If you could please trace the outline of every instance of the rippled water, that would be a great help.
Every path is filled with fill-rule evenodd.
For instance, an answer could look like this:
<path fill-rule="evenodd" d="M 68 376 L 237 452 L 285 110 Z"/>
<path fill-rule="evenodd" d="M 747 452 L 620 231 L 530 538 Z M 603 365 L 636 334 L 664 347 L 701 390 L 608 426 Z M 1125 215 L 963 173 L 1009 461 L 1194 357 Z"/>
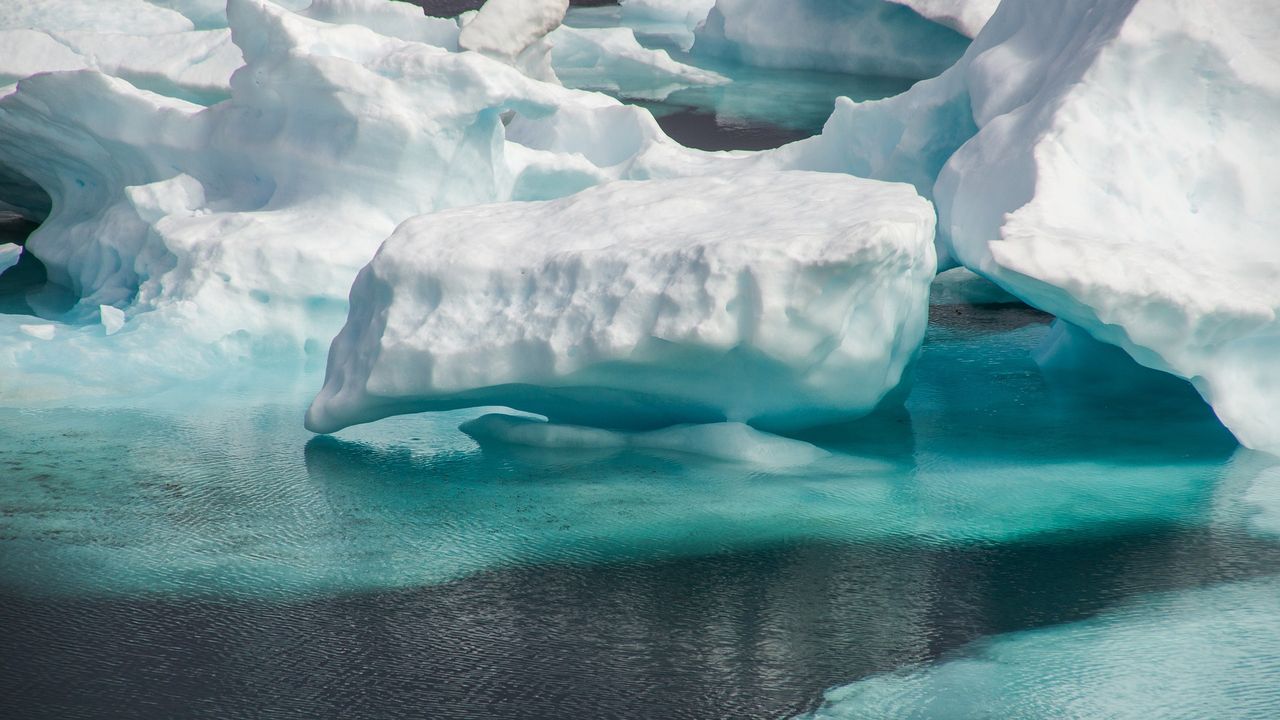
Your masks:
<path fill-rule="evenodd" d="M 674 454 L 483 451 L 453 428 L 482 411 L 393 419 L 331 437 L 311 437 L 299 428 L 302 408 L 319 377 L 259 377 L 220 389 L 96 407 L 0 411 L 0 717 L 340 717 L 344 718 L 779 717 L 818 709 L 832 717 L 1165 717 L 1152 708 L 1225 709 L 1224 718 L 1275 710 L 1276 574 L 1280 565 L 1280 476 L 1272 459 L 1239 449 L 1189 388 L 1169 381 L 1132 389 L 1096 386 L 1042 373 L 1026 354 L 1047 332 L 1046 316 L 1019 305 L 938 304 L 907 407 L 807 438 L 833 451 L 832 458 L 786 474 Z M 1227 690 L 1187 696 L 1220 681 Z"/>

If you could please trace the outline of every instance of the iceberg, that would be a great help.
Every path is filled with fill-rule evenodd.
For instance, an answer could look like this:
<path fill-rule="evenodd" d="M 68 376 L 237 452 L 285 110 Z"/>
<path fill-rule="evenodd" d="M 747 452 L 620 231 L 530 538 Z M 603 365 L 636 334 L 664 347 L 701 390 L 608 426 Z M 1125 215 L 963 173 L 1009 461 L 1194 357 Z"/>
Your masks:
<path fill-rule="evenodd" d="M 926 325 L 929 285 L 935 273 L 932 208 L 909 187 L 832 174 L 793 172 L 608 184 L 561 200 L 462 208 L 414 218 L 398 228 L 352 285 L 349 319 L 331 347 L 324 385 L 306 415 L 307 428 L 322 434 L 396 414 L 495 405 L 543 415 L 556 423 L 643 430 L 684 423 L 737 422 L 768 431 L 795 429 L 857 417 L 870 411 L 900 382 L 919 345 Z"/>
<path fill-rule="evenodd" d="M 905 6 L 877 0 L 719 0 L 697 30 L 693 52 L 715 54 L 755 66 L 808 69 L 920 79 L 938 75 L 960 59 L 970 40 L 956 31 L 930 21 Z"/>
<path fill-rule="evenodd" d="M 1280 208 L 1271 198 L 1280 178 L 1280 88 L 1280 15 L 1264 2 L 1095 2 L 1046 7 L 1040 3 L 1006 0 L 978 39 L 986 50 L 970 56 L 963 71 L 978 132 L 948 160 L 934 189 L 941 224 L 958 260 L 1028 302 L 1122 348 L 1142 364 L 1190 380 L 1245 446 L 1280 452 L 1280 243 L 1274 239 Z"/>
<path fill-rule="evenodd" d="M 1024 0 L 1005 0 L 956 66 L 894 98 L 861 104 L 841 99 L 821 135 L 780 149 L 758 162 L 775 167 L 805 168 L 910 183 L 938 205 L 938 267 L 966 266 L 1029 303 L 1129 353 L 1142 364 L 1190 380 L 1244 445 L 1280 452 L 1280 246 L 1270 238 L 1280 214 L 1269 193 L 1280 177 L 1280 50 L 1272 40 L 1280 19 L 1266 3 L 1108 2 L 1048 4 Z"/>

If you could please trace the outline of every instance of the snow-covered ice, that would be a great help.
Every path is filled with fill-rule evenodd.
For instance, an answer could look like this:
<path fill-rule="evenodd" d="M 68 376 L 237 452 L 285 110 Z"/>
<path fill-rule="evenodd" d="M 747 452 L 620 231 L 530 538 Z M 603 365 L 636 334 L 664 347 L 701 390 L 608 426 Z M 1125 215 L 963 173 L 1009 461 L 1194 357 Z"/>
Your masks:
<path fill-rule="evenodd" d="M 1280 180 L 1280 15 L 1270 3 L 1145 0 L 1135 3 L 1071 3 L 1049 7 L 1025 0 L 1007 0 L 978 38 L 983 51 L 970 55 L 963 70 L 973 114 L 980 131 L 948 160 L 934 189 L 941 223 L 956 258 L 1032 304 L 1084 328 L 1100 340 L 1120 346 L 1141 363 L 1191 380 L 1245 446 L 1280 451 L 1280 244 L 1274 240 L 1280 209 L 1273 197 Z"/>
<path fill-rule="evenodd" d="M 349 320 L 331 348 L 325 384 L 307 415 L 308 428 L 324 433 L 394 414 L 484 405 L 502 405 L 570 424 L 641 429 L 688 422 L 745 422 L 762 429 L 796 428 L 855 417 L 872 410 L 900 381 L 924 334 L 929 283 L 934 274 L 932 209 L 908 187 L 822 173 L 761 173 L 700 179 L 608 184 L 559 201 L 470 207 L 416 218 L 399 227 L 353 284 Z"/>

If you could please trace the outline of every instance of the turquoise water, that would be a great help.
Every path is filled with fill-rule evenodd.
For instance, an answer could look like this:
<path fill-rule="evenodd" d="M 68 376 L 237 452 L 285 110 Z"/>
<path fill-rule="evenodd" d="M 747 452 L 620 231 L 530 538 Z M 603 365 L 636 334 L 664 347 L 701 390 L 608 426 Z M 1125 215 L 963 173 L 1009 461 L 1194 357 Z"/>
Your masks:
<path fill-rule="evenodd" d="M 99 407 L 0 409 L 0 623 L 15 630 L 1 640 L 0 704 L 19 702 L 12 717 L 194 716 L 369 717 L 441 717 L 776 717 L 817 710 L 819 717 L 1168 717 L 1151 709 L 1191 708 L 1184 717 L 1265 717 L 1280 708 L 1272 683 L 1279 646 L 1275 582 L 1280 566 L 1280 471 L 1272 458 L 1239 449 L 1189 387 L 1168 380 L 1112 388 L 1041 372 L 1027 354 L 1047 332 L 1047 317 L 1020 304 L 937 304 L 906 407 L 806 437 L 832 456 L 786 472 L 677 454 L 479 448 L 455 427 L 484 410 L 399 418 L 320 438 L 303 432 L 299 417 L 320 376 L 267 375 Z"/>

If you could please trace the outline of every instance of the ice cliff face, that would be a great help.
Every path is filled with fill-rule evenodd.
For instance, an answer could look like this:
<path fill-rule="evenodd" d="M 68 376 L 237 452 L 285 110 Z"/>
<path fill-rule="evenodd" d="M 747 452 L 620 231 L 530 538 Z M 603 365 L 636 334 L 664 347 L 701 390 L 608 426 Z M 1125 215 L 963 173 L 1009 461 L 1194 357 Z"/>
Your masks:
<path fill-rule="evenodd" d="M 559 201 L 482 206 L 418 217 L 401 226 L 352 286 L 352 315 L 332 346 L 325 385 L 307 415 L 308 428 L 323 433 L 397 413 L 498 404 L 545 415 L 555 422 L 641 429 L 685 422 L 739 421 L 767 429 L 796 428 L 856 417 L 871 410 L 900 380 L 924 333 L 929 285 L 934 273 L 932 208 L 908 187 L 821 173 L 748 173 L 732 177 L 608 184 Z"/>

